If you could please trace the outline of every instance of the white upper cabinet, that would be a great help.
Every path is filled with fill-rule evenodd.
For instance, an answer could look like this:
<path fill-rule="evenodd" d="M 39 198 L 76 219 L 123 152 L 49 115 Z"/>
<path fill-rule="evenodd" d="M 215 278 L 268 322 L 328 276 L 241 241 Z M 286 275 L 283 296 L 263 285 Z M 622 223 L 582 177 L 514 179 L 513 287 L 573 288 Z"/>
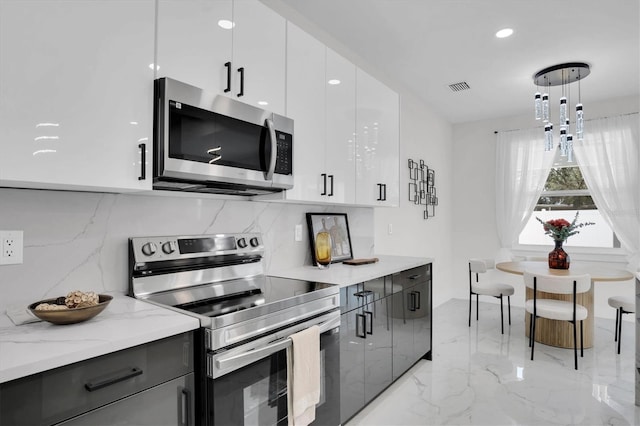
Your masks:
<path fill-rule="evenodd" d="M 285 114 L 285 66 L 286 20 L 257 0 L 159 0 L 158 5 L 157 77 L 169 77 L 214 93 L 220 93 L 243 102 L 280 114 Z"/>
<path fill-rule="evenodd" d="M 151 188 L 152 114 L 155 0 L 113 1 L 1 0 L 0 5 L 0 185 L 19 187 L 127 191 Z"/>
<path fill-rule="evenodd" d="M 294 121 L 294 160 L 293 164 L 294 180 L 294 187 L 284 194 L 287 199 L 305 201 L 323 201 L 327 193 L 325 186 L 326 175 L 325 162 L 325 86 L 325 46 L 308 34 L 289 22 L 287 26 L 287 82 L 286 115 Z"/>
<path fill-rule="evenodd" d="M 233 9 L 233 46 L 232 73 L 234 82 L 231 95 L 244 102 L 280 114 L 285 113 L 286 20 L 258 0 L 234 0 Z"/>
<path fill-rule="evenodd" d="M 223 93 L 226 89 L 229 96 L 236 94 L 237 90 L 232 90 L 232 46 L 233 4 L 232 0 L 158 0 L 157 34 L 157 77 L 169 77 L 214 93 Z"/>
<path fill-rule="evenodd" d="M 399 99 L 398 94 L 364 71 L 358 69 L 357 74 L 356 153 L 356 203 L 360 205 L 383 206 L 397 206 L 399 202 Z"/>
<path fill-rule="evenodd" d="M 326 170 L 330 174 L 333 187 L 333 202 L 352 204 L 356 202 L 355 171 L 355 165 L 356 155 L 355 151 L 356 93 L 356 66 L 332 50 L 327 47 L 326 64 L 326 139 L 325 152 Z"/>

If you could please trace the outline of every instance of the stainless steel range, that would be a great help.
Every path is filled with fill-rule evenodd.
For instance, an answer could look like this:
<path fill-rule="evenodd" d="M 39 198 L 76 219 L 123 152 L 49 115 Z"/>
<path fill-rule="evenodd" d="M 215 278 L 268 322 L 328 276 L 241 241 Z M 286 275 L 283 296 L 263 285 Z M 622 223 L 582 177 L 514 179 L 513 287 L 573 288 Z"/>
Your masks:
<path fill-rule="evenodd" d="M 261 235 L 257 233 L 187 236 L 138 237 L 129 239 L 130 276 L 129 295 L 156 304 L 199 318 L 201 326 L 197 333 L 196 368 L 199 374 L 196 400 L 197 424 L 216 425 L 274 425 L 287 424 L 286 349 L 291 343 L 290 335 L 313 325 L 320 326 L 322 373 L 321 401 L 316 408 L 316 424 L 338 425 L 340 412 L 339 353 L 339 288 L 333 285 L 265 276 L 263 261 L 264 247 Z"/>

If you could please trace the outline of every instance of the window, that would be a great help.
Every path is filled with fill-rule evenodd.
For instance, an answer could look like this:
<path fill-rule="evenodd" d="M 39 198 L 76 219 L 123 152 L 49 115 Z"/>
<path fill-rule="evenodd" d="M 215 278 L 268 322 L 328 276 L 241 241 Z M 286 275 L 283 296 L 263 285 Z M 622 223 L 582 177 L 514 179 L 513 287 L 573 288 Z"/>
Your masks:
<path fill-rule="evenodd" d="M 535 217 L 545 221 L 558 218 L 563 218 L 569 221 L 573 220 L 575 213 L 579 212 L 578 222 L 592 222 L 596 224 L 582 229 L 579 234 L 574 235 L 567 240 L 566 244 L 575 247 L 588 247 L 609 248 L 620 247 L 620 243 L 609 226 L 600 214 L 590 194 L 579 167 L 574 163 L 568 163 L 565 158 L 558 154 L 548 177 L 541 195 L 528 222 L 519 236 L 519 245 L 550 245 L 550 237 L 543 232 L 542 226 Z"/>

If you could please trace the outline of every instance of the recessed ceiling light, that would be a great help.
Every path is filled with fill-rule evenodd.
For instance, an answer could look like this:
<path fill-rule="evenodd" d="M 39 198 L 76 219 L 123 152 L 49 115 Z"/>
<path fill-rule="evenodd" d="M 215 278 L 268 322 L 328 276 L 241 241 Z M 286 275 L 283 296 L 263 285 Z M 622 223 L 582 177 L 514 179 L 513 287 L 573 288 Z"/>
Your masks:
<path fill-rule="evenodd" d="M 235 23 L 229 20 L 223 19 L 222 19 L 218 21 L 218 24 L 221 28 L 226 29 L 232 29 L 235 25 Z"/>
<path fill-rule="evenodd" d="M 328 82 L 328 84 L 333 85 L 338 85 L 342 82 L 340 80 L 336 79 L 330 79 Z"/>
<path fill-rule="evenodd" d="M 498 38 L 504 38 L 508 37 L 512 35 L 514 31 L 510 28 L 505 28 L 500 30 L 494 35 Z"/>
<path fill-rule="evenodd" d="M 264 106 L 268 105 L 268 102 L 266 101 L 258 101 L 257 103 L 262 106 Z"/>

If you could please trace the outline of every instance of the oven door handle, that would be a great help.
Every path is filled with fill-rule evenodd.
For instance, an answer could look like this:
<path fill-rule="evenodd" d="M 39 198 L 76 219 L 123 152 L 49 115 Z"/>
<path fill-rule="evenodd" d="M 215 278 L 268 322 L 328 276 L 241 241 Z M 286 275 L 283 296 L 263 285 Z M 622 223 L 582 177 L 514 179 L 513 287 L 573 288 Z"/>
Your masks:
<path fill-rule="evenodd" d="M 215 359 L 216 367 L 221 370 L 225 370 L 229 369 L 233 370 L 250 364 L 261 359 L 265 358 L 274 353 L 287 348 L 292 345 L 292 339 L 288 337 L 261 348 L 252 350 L 247 352 L 232 356 L 226 357 L 222 357 Z M 320 334 L 324 333 L 340 325 L 340 317 L 327 321 L 319 325 L 319 330 Z"/>

